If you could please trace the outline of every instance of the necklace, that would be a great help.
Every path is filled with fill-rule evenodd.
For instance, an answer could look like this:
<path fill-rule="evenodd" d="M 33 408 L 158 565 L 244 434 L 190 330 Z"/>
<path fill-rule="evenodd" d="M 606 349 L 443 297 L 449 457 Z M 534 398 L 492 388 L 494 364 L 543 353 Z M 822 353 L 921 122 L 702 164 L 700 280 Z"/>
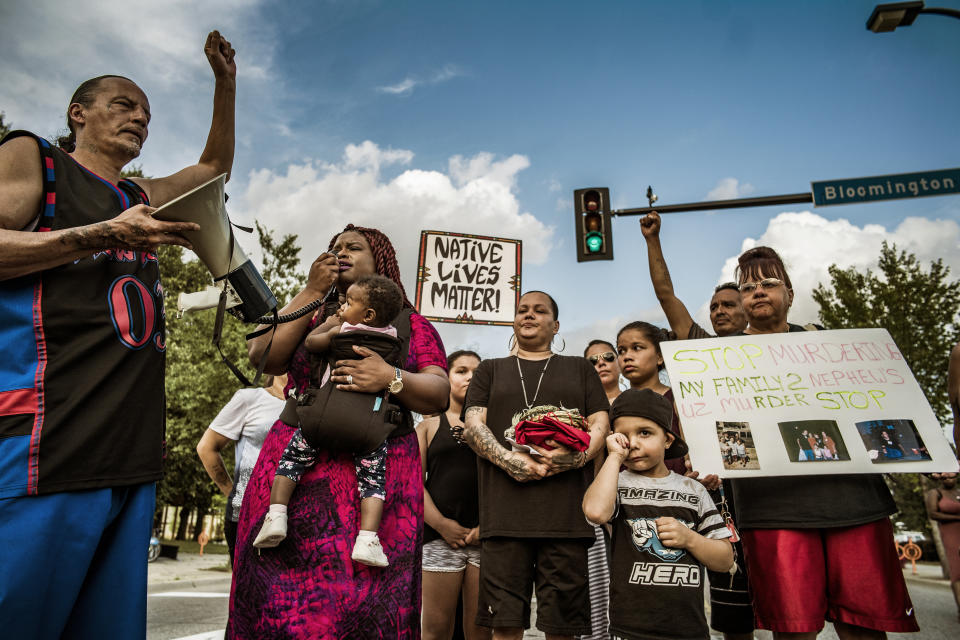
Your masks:
<path fill-rule="evenodd" d="M 518 356 L 516 360 L 518 372 L 520 377 L 524 401 L 526 408 L 531 409 L 536 401 L 545 372 L 554 354 L 552 353 L 547 359 L 539 378 L 533 399 L 532 401 L 528 401 L 524 378 Z"/>

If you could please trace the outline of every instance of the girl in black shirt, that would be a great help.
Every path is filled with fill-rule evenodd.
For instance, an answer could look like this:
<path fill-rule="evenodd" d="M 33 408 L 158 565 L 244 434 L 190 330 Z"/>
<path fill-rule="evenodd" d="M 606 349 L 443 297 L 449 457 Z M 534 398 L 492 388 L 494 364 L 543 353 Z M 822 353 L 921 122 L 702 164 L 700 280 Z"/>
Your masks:
<path fill-rule="evenodd" d="M 474 371 L 480 365 L 480 357 L 472 351 L 456 351 L 448 356 L 450 387 L 450 403 L 446 412 L 426 419 L 417 427 L 422 465 L 424 470 L 424 522 L 422 635 L 424 640 L 448 640 L 454 631 L 458 599 L 463 601 L 464 640 L 490 638 L 490 630 L 475 625 L 479 579 L 480 552 L 476 454 L 462 441 L 462 422 L 460 417 L 466 393 Z"/>

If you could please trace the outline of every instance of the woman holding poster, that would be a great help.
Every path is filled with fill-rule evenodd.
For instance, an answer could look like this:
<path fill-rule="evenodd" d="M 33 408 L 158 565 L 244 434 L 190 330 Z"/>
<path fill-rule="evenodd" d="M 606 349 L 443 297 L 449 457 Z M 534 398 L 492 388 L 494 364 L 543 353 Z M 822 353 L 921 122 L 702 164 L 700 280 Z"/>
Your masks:
<path fill-rule="evenodd" d="M 247 487 L 241 509 L 226 639 L 284 638 L 290 640 L 329 638 L 389 639 L 419 636 L 421 599 L 421 540 L 423 516 L 423 488 L 418 437 L 412 430 L 390 437 L 385 472 L 385 504 L 378 534 L 391 563 L 385 568 L 355 563 L 350 557 L 360 521 L 360 502 L 353 454 L 320 450 L 316 464 L 303 474 L 288 508 L 288 535 L 282 546 L 257 550 L 251 544 L 269 508 L 271 485 L 280 458 L 296 427 L 278 420 L 267 436 Z M 331 377 L 344 391 L 379 392 L 388 389 L 405 412 L 438 413 L 447 405 L 449 392 L 444 347 L 434 327 L 414 310 L 404 295 L 404 309 L 393 322 L 404 341 L 406 357 L 403 369 L 395 369 L 368 348 L 354 347 L 363 359 L 337 361 Z M 335 283 L 342 299 L 350 285 L 366 275 L 377 274 L 391 278 L 404 292 L 391 240 L 378 230 L 350 225 L 330 241 L 330 250 L 313 262 L 305 289 L 294 297 L 281 313 L 288 313 L 324 296 Z M 265 352 L 268 335 L 249 342 L 250 359 L 255 365 L 266 356 L 265 372 L 276 374 L 289 373 L 287 392 L 302 393 L 309 382 L 311 368 L 304 342 L 309 331 L 337 309 L 333 308 L 278 326 L 269 353 Z"/>
<path fill-rule="evenodd" d="M 734 491 L 753 594 L 758 627 L 773 631 L 775 637 L 815 638 L 827 619 L 833 622 L 840 639 L 884 637 L 884 632 L 910 632 L 919 630 L 895 551 L 889 515 L 897 509 L 880 474 L 851 475 L 772 477 L 733 480 Z M 793 300 L 792 284 L 779 254 L 769 247 L 756 247 L 739 256 L 737 272 L 742 304 L 749 323 L 743 334 L 765 334 L 804 331 L 804 327 L 789 323 L 787 316 Z"/>

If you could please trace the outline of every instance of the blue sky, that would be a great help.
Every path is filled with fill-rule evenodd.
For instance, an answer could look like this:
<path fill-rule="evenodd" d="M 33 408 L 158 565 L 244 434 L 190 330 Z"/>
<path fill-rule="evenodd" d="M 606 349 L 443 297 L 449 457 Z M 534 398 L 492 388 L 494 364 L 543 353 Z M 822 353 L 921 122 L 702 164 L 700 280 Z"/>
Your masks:
<path fill-rule="evenodd" d="M 205 33 L 216 26 L 238 49 L 238 147 L 231 185 L 231 216 L 300 235 L 306 261 L 325 247 L 330 235 L 350 221 L 383 228 L 396 243 L 408 292 L 412 292 L 420 228 L 522 238 L 525 252 L 524 288 L 545 289 L 559 300 L 567 353 L 577 353 L 590 337 L 613 337 L 618 327 L 635 318 L 664 322 L 647 277 L 645 248 L 635 216 L 614 220 L 615 262 L 577 264 L 574 251 L 572 191 L 585 186 L 608 186 L 616 208 L 644 206 L 647 184 L 653 185 L 663 204 L 808 191 L 810 181 L 957 167 L 960 144 L 960 20 L 921 15 L 912 27 L 875 35 L 863 26 L 875 2 L 414 2 L 148 2 L 109 0 L 69 3 L 17 0 L 0 6 L 0 109 L 13 124 L 48 136 L 58 131 L 71 93 L 80 80 L 106 72 L 133 77 L 150 96 L 154 119 L 141 161 L 147 174 L 163 175 L 197 159 L 208 128 L 212 79 L 201 51 Z M 927 261 L 941 257 L 958 272 L 960 261 L 960 196 L 944 197 L 822 208 L 794 206 L 676 214 L 664 218 L 663 245 L 679 296 L 705 324 L 704 304 L 716 283 L 729 278 L 734 257 L 753 244 L 771 244 L 786 257 L 797 292 L 794 320 L 816 320 L 809 293 L 831 265 L 873 267 L 882 240 L 891 240 Z M 491 357 L 505 351 L 508 329 L 439 326 L 448 348 L 472 347 Z M 960 8 L 958 0 L 942 0 L 934 4 Z"/>

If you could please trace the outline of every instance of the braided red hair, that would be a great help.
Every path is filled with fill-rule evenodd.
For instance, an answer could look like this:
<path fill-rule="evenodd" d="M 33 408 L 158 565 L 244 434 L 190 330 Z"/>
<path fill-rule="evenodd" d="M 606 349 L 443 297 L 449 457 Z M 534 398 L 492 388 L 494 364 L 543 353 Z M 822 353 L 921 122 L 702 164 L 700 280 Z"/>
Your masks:
<path fill-rule="evenodd" d="M 349 223 L 343 230 L 335 235 L 330 241 L 327 251 L 332 251 L 333 247 L 340 235 L 346 232 L 355 232 L 360 234 L 365 238 L 371 249 L 377 274 L 384 276 L 394 281 L 400 289 L 403 299 L 404 307 L 415 308 L 407 297 L 401 280 L 400 271 L 393 245 L 387 236 L 378 229 L 356 226 Z"/>

